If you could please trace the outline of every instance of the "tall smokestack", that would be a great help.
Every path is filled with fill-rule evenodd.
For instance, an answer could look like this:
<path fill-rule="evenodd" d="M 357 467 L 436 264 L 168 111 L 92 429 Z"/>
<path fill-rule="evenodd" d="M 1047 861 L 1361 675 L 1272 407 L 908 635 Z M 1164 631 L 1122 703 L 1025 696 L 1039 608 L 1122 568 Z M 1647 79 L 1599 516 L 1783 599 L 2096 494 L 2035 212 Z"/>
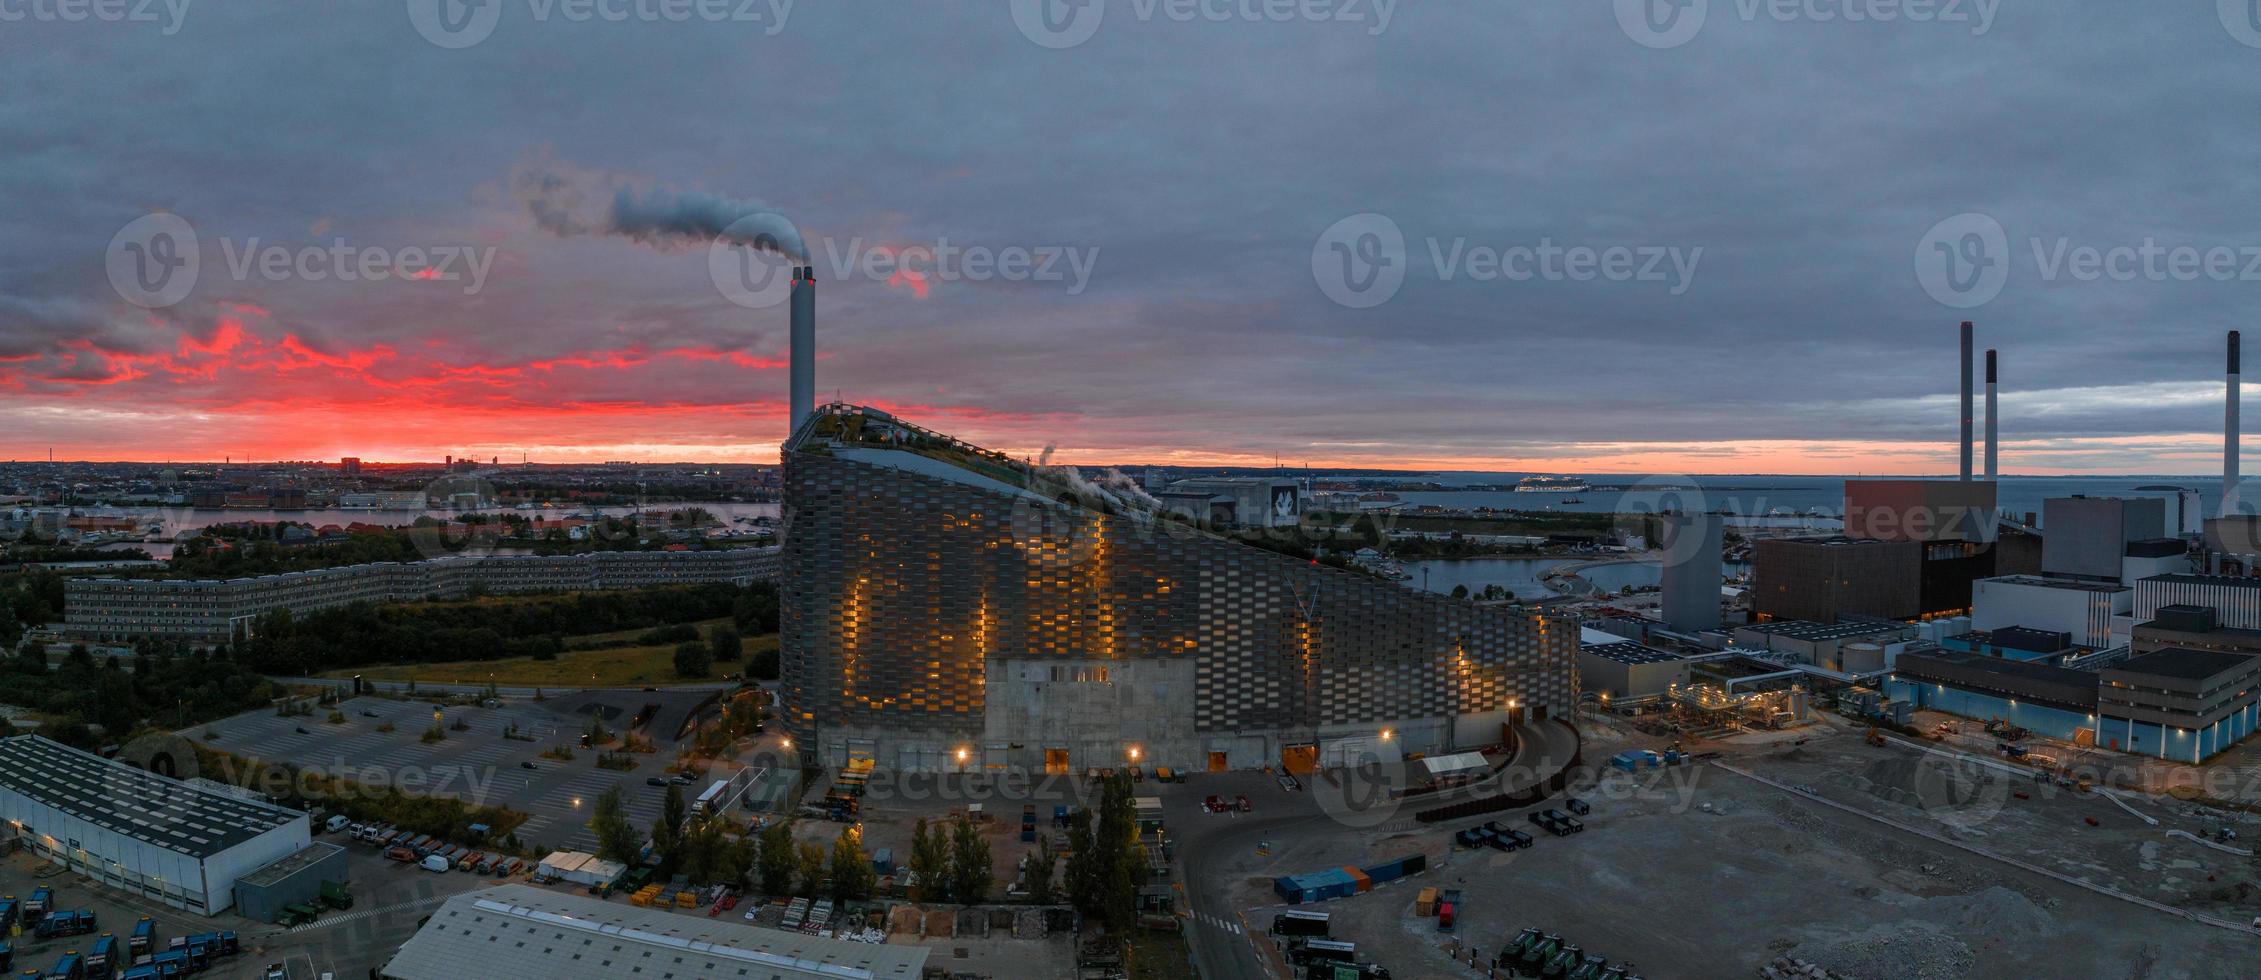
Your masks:
<path fill-rule="evenodd" d="M 1986 480 L 1992 482 L 1997 480 L 1998 450 L 1997 350 L 1987 349 L 1985 361 L 1985 413 L 1986 417 L 1985 434 L 1984 471 Z"/>
<path fill-rule="evenodd" d="M 815 306 L 813 273 L 814 266 L 795 267 L 790 297 L 790 354 L 789 431 L 796 431 L 814 412 Z"/>
<path fill-rule="evenodd" d="M 1963 321 L 1960 326 L 1960 480 L 1971 481 L 1973 474 L 1973 424 L 1974 420 L 1973 391 L 1973 325 L 1971 321 Z"/>
<path fill-rule="evenodd" d="M 2240 477 L 2240 374 L 2241 370 L 2240 331 L 2228 331 L 2225 415 L 2225 436 L 2222 514 L 2228 516 L 2237 511 L 2236 500 Z"/>

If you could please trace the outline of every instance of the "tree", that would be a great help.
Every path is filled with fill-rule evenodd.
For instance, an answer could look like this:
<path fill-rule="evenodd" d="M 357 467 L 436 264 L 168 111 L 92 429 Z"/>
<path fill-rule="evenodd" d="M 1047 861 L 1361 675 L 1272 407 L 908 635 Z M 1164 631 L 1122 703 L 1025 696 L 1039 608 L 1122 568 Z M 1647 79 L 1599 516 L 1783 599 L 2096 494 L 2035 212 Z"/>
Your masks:
<path fill-rule="evenodd" d="M 831 895 L 837 900 L 857 900 L 868 899 L 876 889 L 877 877 L 869 856 L 862 847 L 860 835 L 853 827 L 842 830 L 834 843 L 830 857 Z"/>
<path fill-rule="evenodd" d="M 681 871 L 694 882 L 732 882 L 740 876 L 743 867 L 734 865 L 735 849 L 725 832 L 727 827 L 721 818 L 708 816 L 693 820 L 682 835 L 680 847 L 682 855 Z"/>
<path fill-rule="evenodd" d="M 674 653 L 674 668 L 677 675 L 684 678 L 706 678 L 711 672 L 713 658 L 705 643 L 697 641 L 691 641 L 678 644 Z"/>
<path fill-rule="evenodd" d="M 1027 894 L 1030 901 L 1037 904 L 1050 904 L 1057 898 L 1053 881 L 1057 865 L 1057 859 L 1048 837 L 1040 835 L 1036 849 L 1024 856 L 1020 866 L 1022 890 Z"/>
<path fill-rule="evenodd" d="M 828 868 L 827 855 L 825 849 L 815 844 L 803 842 L 798 844 L 797 863 L 801 896 L 816 898 L 823 888 Z"/>
<path fill-rule="evenodd" d="M 686 807 L 681 787 L 671 781 L 667 788 L 662 814 L 653 823 L 651 837 L 655 853 L 660 859 L 662 869 L 666 871 L 679 870 L 678 865 L 683 856 L 686 821 Z"/>
<path fill-rule="evenodd" d="M 757 651 L 751 659 L 748 669 L 749 677 L 758 680 L 777 680 L 780 675 L 780 661 L 779 652 L 774 646 Z"/>
<path fill-rule="evenodd" d="M 717 624 L 709 629 L 706 640 L 712 658 L 715 662 L 726 663 L 737 663 L 743 658 L 743 642 L 736 630 L 729 625 Z"/>
<path fill-rule="evenodd" d="M 589 825 L 598 842 L 598 857 L 624 864 L 633 864 L 638 858 L 642 842 L 625 813 L 620 787 L 617 783 L 600 794 L 595 803 Z"/>
<path fill-rule="evenodd" d="M 1469 590 L 1465 584 L 1456 584 L 1450 592 L 1451 597 L 1457 599 L 1465 599 L 1469 598 Z"/>
<path fill-rule="evenodd" d="M 791 823 L 785 820 L 777 820 L 764 827 L 759 835 L 759 846 L 756 860 L 762 891 L 770 895 L 784 895 L 792 891 L 793 879 L 797 867 Z"/>
<path fill-rule="evenodd" d="M 965 905 L 973 905 L 985 900 L 994 883 L 991 850 L 986 839 L 970 820 L 960 819 L 955 829 L 951 850 L 951 894 L 953 900 Z"/>
<path fill-rule="evenodd" d="M 1143 853 L 1138 843 L 1135 804 L 1127 773 L 1120 773 L 1104 780 L 1096 819 L 1080 812 L 1071 826 L 1071 853 L 1067 869 L 1069 898 L 1082 912 L 1114 929 L 1127 929 L 1135 915 L 1137 888 L 1145 873 Z"/>
<path fill-rule="evenodd" d="M 930 829 L 923 817 L 915 825 L 909 865 L 913 879 L 912 898 L 919 901 L 947 901 L 949 892 L 950 876 L 947 831 L 941 828 Z"/>

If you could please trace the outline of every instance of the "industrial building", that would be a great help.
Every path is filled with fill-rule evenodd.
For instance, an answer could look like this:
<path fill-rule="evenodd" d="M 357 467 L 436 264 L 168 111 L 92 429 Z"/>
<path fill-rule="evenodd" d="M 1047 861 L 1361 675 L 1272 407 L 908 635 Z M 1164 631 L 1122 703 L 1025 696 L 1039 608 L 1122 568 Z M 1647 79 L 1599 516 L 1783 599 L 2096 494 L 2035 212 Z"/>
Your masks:
<path fill-rule="evenodd" d="M 1908 701 L 1918 707 L 1979 720 L 1999 720 L 2049 737 L 2086 744 L 2093 739 L 2099 675 L 2093 672 L 2041 663 L 1996 658 L 1977 653 L 1937 651 L 1901 654 L 1884 691 L 1894 699 Z"/>
<path fill-rule="evenodd" d="M 90 881 L 137 894 L 198 915 L 214 915 L 233 907 L 238 880 L 305 849 L 312 839 L 307 814 L 235 795 L 214 792 L 33 735 L 0 738 L 0 828 L 38 856 L 86 876 Z"/>
<path fill-rule="evenodd" d="M 2099 725 L 2095 739 L 2109 748 L 2196 763 L 2231 746 L 2254 731 L 2257 719 L 2257 693 L 2261 693 L 2261 658 L 2215 651 L 2170 648 L 2148 653 L 2102 669 L 2098 701 Z"/>
<path fill-rule="evenodd" d="M 1198 478 L 1175 481 L 1152 495 L 1167 508 L 1205 526 L 1219 528 L 1293 527 L 1301 522 L 1301 510 L 1298 484 L 1293 480 L 1269 478 Z"/>
<path fill-rule="evenodd" d="M 2135 582 L 2134 618 L 2138 623 L 2156 620 L 2159 609 L 2172 605 L 2197 606 L 2214 610 L 2219 627 L 2242 629 L 2261 629 L 2261 578 L 2249 578 L 2181 573 L 2149 577 Z"/>
<path fill-rule="evenodd" d="M 2064 632 L 2077 644 L 2099 649 L 2124 643 L 2134 609 L 2135 590 L 2119 584 L 2116 579 L 2100 581 L 2030 576 L 2005 576 L 1978 580 L 1973 587 L 1972 627 L 1983 632 L 2020 627 Z M 2054 547 L 2054 533 L 2049 539 Z"/>
<path fill-rule="evenodd" d="M 1579 660 L 1582 690 L 1617 698 L 1646 698 L 1665 694 L 1676 685 L 1684 686 L 1689 683 L 1689 666 L 1686 660 L 1676 655 L 1627 641 L 1581 645 Z"/>
<path fill-rule="evenodd" d="M 1864 674 L 1882 670 L 1915 633 L 1914 627 L 1896 623 L 1869 621 L 1845 621 L 1834 624 L 1789 620 L 1738 627 L 1732 634 L 1736 646 L 1787 654 L 1798 662 L 1842 674 Z"/>
<path fill-rule="evenodd" d="M 1862 539 L 1839 535 L 1795 538 L 1764 538 L 1753 542 L 1753 584 L 1750 591 L 1753 612 L 1763 619 L 1806 620 L 1833 624 L 1843 617 L 1906 619 L 1921 615 L 1920 565 L 1923 545 L 1917 542 Z"/>
<path fill-rule="evenodd" d="M 98 642 L 122 642 L 142 637 L 177 638 L 200 643 L 227 642 L 268 612 L 283 610 L 296 616 L 358 602 L 379 603 L 458 597 L 477 591 L 503 593 L 579 591 L 722 582 L 743 584 L 775 578 L 779 551 L 775 547 L 677 552 L 597 552 L 569 555 L 460 556 L 405 563 L 374 563 L 234 579 L 69 579 L 65 584 L 65 632 L 72 637 Z"/>
<path fill-rule="evenodd" d="M 765 980 L 920 980 L 930 951 L 924 946 L 856 942 L 746 925 L 733 916 L 716 919 L 515 884 L 458 894 L 446 900 L 379 972 L 390 980 L 455 980 L 474 975 L 486 980 L 572 980 L 754 978 Z"/>
<path fill-rule="evenodd" d="M 1669 512 L 1659 515 L 1659 546 L 1665 553 L 1661 572 L 1662 614 L 1665 625 L 1672 630 L 1689 633 L 1718 628 L 1722 623 L 1721 607 L 1724 519 L 1717 514 Z"/>
<path fill-rule="evenodd" d="M 1509 723 L 1570 717 L 1577 698 L 1577 622 L 1410 589 L 1394 581 L 1225 538 L 1155 511 L 1150 503 L 910 425 L 875 409 L 835 404 L 819 410 L 784 448 L 781 719 L 806 753 L 827 767 L 862 758 L 906 771 L 969 770 L 1070 772 L 1140 763 L 1198 770 L 1311 767 L 1324 759 L 1452 750 L 1503 743 Z"/>
<path fill-rule="evenodd" d="M 2167 605 L 2156 608 L 2152 621 L 2135 624 L 2129 645 L 2133 654 L 2143 654 L 2174 647 L 2261 656 L 2261 630 L 2219 626 L 2217 611 L 2208 607 L 2189 605 Z"/>
<path fill-rule="evenodd" d="M 316 840 L 298 851 L 237 879 L 234 886 L 234 907 L 237 914 L 261 922 L 279 922 L 286 906 L 313 904 L 326 882 L 346 883 L 349 879 L 346 854 L 342 847 Z"/>
<path fill-rule="evenodd" d="M 2167 537 L 2166 502 L 2155 498 L 2132 499 L 2078 496 L 2045 499 L 2043 506 L 2044 549 L 2043 572 L 2047 576 L 2121 584 L 2131 546 L 2144 541 L 2145 549 L 2180 556 L 2188 550 L 2181 541 Z"/>

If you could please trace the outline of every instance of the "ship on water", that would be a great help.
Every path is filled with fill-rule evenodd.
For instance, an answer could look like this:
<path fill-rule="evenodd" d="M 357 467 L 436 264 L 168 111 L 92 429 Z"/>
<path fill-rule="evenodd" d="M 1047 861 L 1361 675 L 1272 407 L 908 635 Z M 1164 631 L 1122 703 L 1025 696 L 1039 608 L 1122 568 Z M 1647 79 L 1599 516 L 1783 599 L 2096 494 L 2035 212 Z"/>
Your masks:
<path fill-rule="evenodd" d="M 1521 480 L 1515 487 L 1515 492 L 1529 492 L 1572 493 L 1585 491 L 1591 489 L 1588 483 L 1580 478 L 1568 476 L 1530 476 Z"/>

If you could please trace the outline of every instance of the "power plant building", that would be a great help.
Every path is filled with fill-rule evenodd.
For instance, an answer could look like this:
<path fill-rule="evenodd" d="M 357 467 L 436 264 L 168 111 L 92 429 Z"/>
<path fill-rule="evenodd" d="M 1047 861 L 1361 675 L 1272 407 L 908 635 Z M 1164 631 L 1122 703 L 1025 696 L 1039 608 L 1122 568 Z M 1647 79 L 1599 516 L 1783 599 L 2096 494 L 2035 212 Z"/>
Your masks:
<path fill-rule="evenodd" d="M 1922 614 L 1920 568 L 1923 544 L 1912 541 L 1862 539 L 1838 535 L 1798 538 L 1764 538 L 1753 543 L 1754 582 L 1749 592 L 1753 611 L 1764 619 L 1803 620 L 1832 624 L 1844 616 L 1903 620 Z"/>
<path fill-rule="evenodd" d="M 828 766 L 860 758 L 909 772 L 963 770 L 1072 772 L 1137 764 L 1217 771 L 1279 764 L 1293 770 L 1366 755 L 1389 757 L 1502 743 L 1510 723 L 1570 717 L 1577 698 L 1577 622 L 1408 589 L 1392 581 L 1219 537 L 1148 502 L 910 425 L 876 410 L 838 404 L 821 408 L 784 448 L 784 548 L 781 579 L 782 719 L 807 752 Z"/>

